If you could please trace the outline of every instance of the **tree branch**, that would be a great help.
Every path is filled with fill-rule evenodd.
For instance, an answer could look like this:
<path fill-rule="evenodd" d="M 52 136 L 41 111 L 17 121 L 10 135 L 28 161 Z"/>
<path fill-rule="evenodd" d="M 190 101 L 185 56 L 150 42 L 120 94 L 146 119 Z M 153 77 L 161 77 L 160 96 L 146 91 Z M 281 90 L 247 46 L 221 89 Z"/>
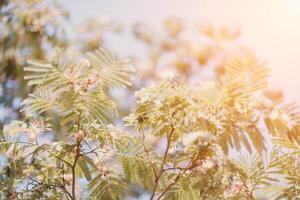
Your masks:
<path fill-rule="evenodd" d="M 164 171 L 164 166 L 166 162 L 170 146 L 171 142 L 171 139 L 174 133 L 174 129 L 173 125 L 171 125 L 171 129 L 170 132 L 167 137 L 167 146 L 164 153 L 162 163 L 160 167 L 159 173 L 158 174 L 156 178 L 155 179 L 155 184 L 151 195 L 150 200 L 153 200 L 155 196 L 155 193 L 157 189 L 159 181 Z"/>
<path fill-rule="evenodd" d="M 76 144 L 74 149 L 75 153 L 74 161 L 71 167 L 72 179 L 72 186 L 71 184 L 72 190 L 72 200 L 76 200 L 76 168 L 77 162 L 80 157 L 80 151 L 81 141 L 83 140 L 83 136 L 82 136 L 79 134 L 77 138 L 76 136 Z M 77 129 L 78 133 L 80 133 L 81 129 L 81 112 L 78 116 L 77 126 L 78 130 Z"/>
<path fill-rule="evenodd" d="M 76 200 L 76 190 L 75 192 L 76 188 L 76 165 L 79 158 L 81 154 L 80 155 L 80 150 L 81 140 L 77 140 L 76 145 L 74 149 L 75 150 L 75 154 L 74 161 L 71 167 L 72 179 L 72 200 Z"/>
<path fill-rule="evenodd" d="M 198 163 L 197 165 L 198 158 L 199 160 L 200 152 L 199 150 L 196 155 L 193 157 L 189 163 L 185 168 L 181 167 L 167 168 L 169 169 L 163 169 L 163 171 L 166 171 L 170 169 L 170 170 L 173 169 L 177 169 L 181 170 L 175 178 L 173 182 L 168 185 L 161 193 L 157 199 L 158 200 L 160 200 L 167 191 L 174 185 L 179 181 L 180 177 L 184 174 L 189 170 L 191 170 L 200 165 Z"/>
<path fill-rule="evenodd" d="M 72 195 L 70 194 L 66 188 L 66 182 L 64 177 L 65 173 L 64 169 L 64 165 L 65 164 L 61 163 L 62 175 L 62 179 L 63 187 L 66 193 L 69 197 L 71 199 L 72 199 Z"/>

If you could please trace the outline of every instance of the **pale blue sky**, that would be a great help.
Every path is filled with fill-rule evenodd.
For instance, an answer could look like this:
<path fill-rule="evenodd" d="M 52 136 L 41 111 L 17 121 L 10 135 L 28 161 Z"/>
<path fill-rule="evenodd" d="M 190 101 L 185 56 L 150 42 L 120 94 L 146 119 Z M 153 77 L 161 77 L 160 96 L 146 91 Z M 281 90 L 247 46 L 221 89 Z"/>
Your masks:
<path fill-rule="evenodd" d="M 160 24 L 163 19 L 172 16 L 181 17 L 191 24 L 195 22 L 212 23 L 218 25 L 224 25 L 234 27 L 240 27 L 242 31 L 242 42 L 247 46 L 253 49 L 260 58 L 262 60 L 267 62 L 269 67 L 272 68 L 271 84 L 275 87 L 284 89 L 288 100 L 300 102 L 300 77 L 300 25 L 300 0 L 61 0 L 60 2 L 70 10 L 73 23 L 78 23 L 89 17 L 106 16 L 118 21 L 129 24 L 136 21 L 144 21 L 155 26 Z M 123 43 L 119 45 L 125 46 Z"/>

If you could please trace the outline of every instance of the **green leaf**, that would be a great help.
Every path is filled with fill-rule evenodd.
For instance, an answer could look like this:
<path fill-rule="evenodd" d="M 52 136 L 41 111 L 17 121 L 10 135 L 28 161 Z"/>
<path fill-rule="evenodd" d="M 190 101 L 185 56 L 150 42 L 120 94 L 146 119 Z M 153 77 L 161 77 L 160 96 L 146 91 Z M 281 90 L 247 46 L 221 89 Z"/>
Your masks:
<path fill-rule="evenodd" d="M 96 73 L 99 77 L 104 86 L 109 87 L 123 87 L 132 85 L 130 80 L 134 70 L 133 66 L 131 65 L 129 60 L 118 60 L 117 57 L 102 49 L 100 49 L 93 52 L 91 52 L 87 53 L 87 57 L 90 62 L 92 67 L 91 72 L 92 73 Z"/>
<path fill-rule="evenodd" d="M 93 180 L 89 183 L 88 187 L 90 191 L 90 199 L 101 200 L 120 200 L 122 196 L 125 186 L 124 181 L 120 180 L 118 177 L 112 174 L 107 176 L 103 176 L 99 175 L 92 179 Z"/>

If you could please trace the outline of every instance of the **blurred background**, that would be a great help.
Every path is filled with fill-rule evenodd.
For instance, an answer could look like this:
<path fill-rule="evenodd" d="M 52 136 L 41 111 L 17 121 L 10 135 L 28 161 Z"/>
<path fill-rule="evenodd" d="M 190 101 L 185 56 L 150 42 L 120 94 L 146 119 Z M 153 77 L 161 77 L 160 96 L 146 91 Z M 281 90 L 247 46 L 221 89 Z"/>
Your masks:
<path fill-rule="evenodd" d="M 51 57 L 54 47 L 75 49 L 82 55 L 87 51 L 92 51 L 98 48 L 105 48 L 115 53 L 121 57 L 128 57 L 132 59 L 137 72 L 131 92 L 119 90 L 110 92 L 117 102 L 121 112 L 122 117 L 134 108 L 133 91 L 168 77 L 178 77 L 189 84 L 197 84 L 202 80 L 210 80 L 219 77 L 224 71 L 224 66 L 228 60 L 233 57 L 252 54 L 271 69 L 270 86 L 266 92 L 269 97 L 277 101 L 300 102 L 299 84 L 300 46 L 300 0 L 162 0 L 62 0 L 58 1 L 50 0 L 0 0 L 0 116 L 0 126 L 14 119 L 22 119 L 20 102 L 31 92 L 31 87 L 26 86 L 24 67 L 28 59 L 39 59 L 46 60 Z"/>
<path fill-rule="evenodd" d="M 242 44 L 253 50 L 260 60 L 265 61 L 272 70 L 270 80 L 272 87 L 284 89 L 285 98 L 289 101 L 295 101 L 300 102 L 300 81 L 299 77 L 300 71 L 300 4 L 300 0 L 205 0 L 111 0 L 107 1 L 101 0 L 78 0 L 75 2 L 72 0 L 61 0 L 61 2 L 70 13 L 72 23 L 77 24 L 84 22 L 88 18 L 102 16 L 110 18 L 123 23 L 130 24 L 138 21 L 142 21 L 157 27 L 165 19 L 171 17 L 180 17 L 190 26 L 195 26 L 197 23 L 204 24 L 210 23 L 216 26 L 223 26 L 240 29 L 242 33 L 240 37 Z M 118 45 L 120 49 L 133 48 L 130 43 L 124 42 Z"/>

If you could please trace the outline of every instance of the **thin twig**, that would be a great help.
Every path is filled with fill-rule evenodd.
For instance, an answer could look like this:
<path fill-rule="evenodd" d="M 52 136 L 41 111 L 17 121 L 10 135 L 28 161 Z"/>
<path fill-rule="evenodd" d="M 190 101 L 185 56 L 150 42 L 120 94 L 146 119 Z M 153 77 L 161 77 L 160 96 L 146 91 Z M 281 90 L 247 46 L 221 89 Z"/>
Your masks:
<path fill-rule="evenodd" d="M 30 177 L 29 178 L 29 179 L 36 183 L 37 183 L 38 186 L 34 188 L 34 190 L 38 188 L 39 187 L 45 187 L 49 188 L 52 187 L 61 189 L 63 191 L 71 198 L 71 196 L 69 192 L 65 189 L 66 188 L 62 186 L 64 185 L 56 184 L 52 184 L 40 182 Z"/>
<path fill-rule="evenodd" d="M 96 153 L 96 149 L 97 150 L 102 147 L 99 146 L 95 148 L 90 151 L 81 153 L 80 156 L 82 156 L 93 153 Z"/>
<path fill-rule="evenodd" d="M 201 154 L 200 155 L 200 151 L 199 150 L 195 156 L 193 156 L 193 157 L 190 161 L 188 165 L 184 168 L 180 167 L 177 167 L 165 169 L 163 170 L 165 171 L 169 169 L 177 169 L 181 170 L 175 178 L 173 182 L 168 185 L 161 193 L 158 197 L 157 200 L 160 200 L 167 191 L 174 185 L 179 181 L 180 177 L 184 174 L 189 170 L 191 170 L 200 165 L 198 164 L 197 163 L 197 162 Z"/>
<path fill-rule="evenodd" d="M 171 128 L 170 132 L 167 137 L 167 146 L 164 153 L 162 163 L 160 167 L 159 173 L 158 174 L 156 178 L 155 177 L 155 182 L 153 190 L 151 195 L 150 200 L 153 200 L 155 195 L 155 193 L 157 189 L 159 181 L 161 177 L 164 172 L 164 169 L 163 171 L 166 162 L 170 146 L 171 142 L 171 139 L 174 133 L 174 128 L 172 125 Z"/>
<path fill-rule="evenodd" d="M 72 167 L 72 164 L 61 158 L 57 156 L 51 152 L 48 151 L 49 153 L 57 159 L 63 162 L 69 166 L 70 167 Z"/>
<path fill-rule="evenodd" d="M 72 199 L 75 200 L 76 200 L 76 190 L 75 192 L 76 185 L 75 187 L 76 181 L 76 165 L 80 156 L 80 142 L 76 145 L 75 149 L 76 153 L 75 151 L 75 156 L 73 164 L 71 168 L 72 178 Z"/>
<path fill-rule="evenodd" d="M 65 172 L 64 169 L 64 165 L 65 164 L 61 163 L 62 175 L 62 181 L 63 185 L 62 185 L 66 193 L 69 197 L 71 199 L 72 199 L 72 195 L 70 194 L 66 188 L 66 182 L 64 176 Z"/>
<path fill-rule="evenodd" d="M 72 186 L 71 184 L 72 190 L 72 200 L 76 200 L 76 167 L 78 160 L 80 157 L 80 150 L 81 142 L 83 138 L 76 138 L 76 144 L 74 150 L 75 150 L 75 154 L 74 161 L 71 167 L 72 179 Z M 77 126 L 78 130 L 76 131 L 80 132 L 81 130 L 81 112 L 78 116 Z"/>
<path fill-rule="evenodd" d="M 183 173 L 179 173 L 175 178 L 174 181 L 165 188 L 158 197 L 157 200 L 160 200 L 165 193 L 174 185 L 178 182 L 180 178 Z"/>

